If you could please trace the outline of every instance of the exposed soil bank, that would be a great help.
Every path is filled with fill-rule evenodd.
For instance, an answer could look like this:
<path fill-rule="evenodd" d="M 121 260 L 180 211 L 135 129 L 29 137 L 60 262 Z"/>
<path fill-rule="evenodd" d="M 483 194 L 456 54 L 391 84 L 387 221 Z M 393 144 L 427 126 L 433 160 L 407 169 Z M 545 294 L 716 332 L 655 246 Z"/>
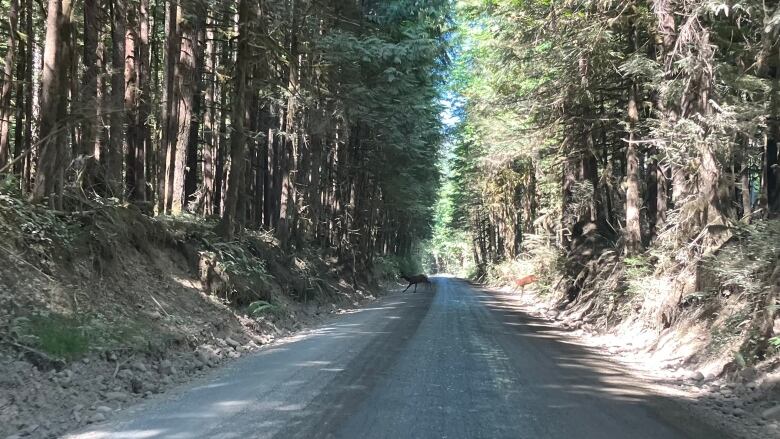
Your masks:
<path fill-rule="evenodd" d="M 131 207 L 108 207 L 103 210 L 66 215 L 3 199 L 0 205 L 0 349 L 0 437 L 54 438 L 67 430 L 102 420 L 138 401 L 167 390 L 225 362 L 238 358 L 280 337 L 321 321 L 329 315 L 372 301 L 379 288 L 378 274 L 366 273 L 359 278 L 325 253 L 312 250 L 283 252 L 269 235 L 247 233 L 234 242 L 220 242 L 207 221 L 180 219 L 151 219 Z"/>

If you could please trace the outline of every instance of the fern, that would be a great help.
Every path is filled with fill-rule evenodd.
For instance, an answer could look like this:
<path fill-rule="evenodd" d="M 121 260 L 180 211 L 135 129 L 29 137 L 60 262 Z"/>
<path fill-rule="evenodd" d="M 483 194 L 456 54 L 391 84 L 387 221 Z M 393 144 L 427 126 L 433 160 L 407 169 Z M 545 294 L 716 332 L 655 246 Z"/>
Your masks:
<path fill-rule="evenodd" d="M 271 311 L 278 307 L 275 306 L 267 301 L 261 300 L 260 301 L 256 301 L 249 304 L 248 309 L 249 314 L 255 316 L 259 315 L 265 312 Z"/>

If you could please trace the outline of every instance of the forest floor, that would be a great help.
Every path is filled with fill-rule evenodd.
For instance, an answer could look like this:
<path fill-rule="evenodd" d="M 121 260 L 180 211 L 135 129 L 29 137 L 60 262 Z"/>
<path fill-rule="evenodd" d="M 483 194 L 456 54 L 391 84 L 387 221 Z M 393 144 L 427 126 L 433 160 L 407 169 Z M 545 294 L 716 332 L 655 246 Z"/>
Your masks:
<path fill-rule="evenodd" d="M 567 330 L 578 344 L 589 347 L 639 373 L 656 384 L 668 394 L 690 401 L 692 413 L 714 425 L 726 427 L 748 438 L 780 438 L 780 373 L 777 357 L 756 367 L 747 367 L 735 375 L 725 376 L 719 373 L 731 359 L 726 353 L 738 349 L 740 341 L 734 340 L 718 354 L 707 355 L 704 348 L 713 331 L 703 322 L 688 322 L 659 333 L 649 329 L 637 319 L 630 319 L 605 331 L 583 324 L 558 308 L 558 301 L 547 295 L 539 295 L 530 288 L 525 294 L 507 294 L 522 312 L 542 319 L 557 327 Z M 502 291 L 509 292 L 509 286 Z"/>
<path fill-rule="evenodd" d="M 385 291 L 370 274 L 357 280 L 330 258 L 314 251 L 291 253 L 281 251 L 269 236 L 250 236 L 231 243 L 220 242 L 203 221 L 152 219 L 129 207 L 108 207 L 66 216 L 0 195 L 0 372 L 0 438 L 57 438 L 65 431 L 106 419 L 141 400 L 163 392 L 283 337 L 375 299 L 374 291 Z"/>

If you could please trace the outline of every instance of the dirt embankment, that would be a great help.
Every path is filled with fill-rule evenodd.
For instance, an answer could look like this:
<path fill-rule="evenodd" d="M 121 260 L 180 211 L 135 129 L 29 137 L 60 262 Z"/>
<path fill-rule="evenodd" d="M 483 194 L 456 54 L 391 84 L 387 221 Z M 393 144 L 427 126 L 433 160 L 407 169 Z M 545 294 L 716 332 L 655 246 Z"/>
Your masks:
<path fill-rule="evenodd" d="M 529 310 L 572 330 L 587 342 L 603 347 L 608 353 L 688 393 L 704 410 L 723 422 L 741 424 L 751 437 L 780 436 L 780 256 L 780 220 L 767 220 L 748 225 L 735 225 L 730 231 L 731 236 L 716 245 L 700 245 L 701 240 L 683 244 L 660 240 L 644 255 L 626 258 L 617 242 L 601 234 L 595 224 L 587 224 L 574 236 L 568 249 L 555 257 L 536 257 L 505 268 L 497 277 L 507 282 L 532 270 L 540 275 L 540 284 L 524 300 Z M 537 256 L 545 252 L 536 249 Z"/>
<path fill-rule="evenodd" d="M 222 242 L 213 232 L 211 222 L 193 219 L 151 219 L 132 207 L 106 207 L 72 215 L 34 207 L 6 195 L 0 196 L 0 396 L 0 437 L 56 437 L 63 431 L 102 420 L 142 398 L 159 393 L 202 372 L 334 313 L 372 299 L 371 291 L 380 291 L 371 272 L 354 284 L 353 276 L 344 276 L 335 259 L 316 251 L 284 252 L 267 233 L 247 233 L 234 242 Z"/>

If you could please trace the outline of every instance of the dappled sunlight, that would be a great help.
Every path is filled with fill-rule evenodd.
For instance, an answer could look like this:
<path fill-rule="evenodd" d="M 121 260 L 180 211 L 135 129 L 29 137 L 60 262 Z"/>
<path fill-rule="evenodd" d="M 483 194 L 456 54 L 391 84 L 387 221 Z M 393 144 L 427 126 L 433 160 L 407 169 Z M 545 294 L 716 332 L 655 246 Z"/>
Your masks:
<path fill-rule="evenodd" d="M 213 383 L 195 387 L 191 390 L 196 391 L 207 390 L 211 390 L 229 385 L 228 383 L 220 382 L 216 382 L 218 383 Z"/>
<path fill-rule="evenodd" d="M 562 410 L 567 408 L 586 407 L 598 401 L 601 405 L 618 407 L 637 406 L 645 410 L 671 407 L 691 399 L 668 393 L 660 393 L 658 387 L 649 382 L 630 373 L 618 364 L 605 357 L 603 352 L 582 344 L 571 338 L 565 329 L 558 328 L 540 319 L 525 313 L 523 305 L 517 295 L 478 289 L 471 295 L 475 302 L 484 306 L 496 320 L 495 328 L 491 323 L 491 331 L 499 337 L 521 340 L 529 350 L 518 352 L 516 356 L 510 355 L 510 362 L 518 362 L 521 366 L 525 361 L 523 357 L 530 355 L 543 364 L 548 364 L 546 375 L 534 374 L 533 379 L 522 383 L 524 398 L 561 400 L 557 403 L 544 405 L 548 409 Z M 480 354 L 489 356 L 488 364 L 497 361 L 498 357 L 491 350 Z"/>
<path fill-rule="evenodd" d="M 272 346 L 237 361 L 229 376 L 192 388 L 164 410 L 152 410 L 143 425 L 130 425 L 109 437 L 175 438 L 216 437 L 256 438 L 321 437 L 373 437 L 365 432 L 402 432 L 391 437 L 411 437 L 415 423 L 470 422 L 496 426 L 502 434 L 464 437 L 517 437 L 518 432 L 527 431 L 530 437 L 551 438 L 549 431 L 558 424 L 586 432 L 582 437 L 594 437 L 593 432 L 615 432 L 632 425 L 667 425 L 655 420 L 668 416 L 669 408 L 684 399 L 660 394 L 594 349 L 577 343 L 560 329 L 527 314 L 511 298 L 485 291 L 472 293 L 457 281 L 439 279 L 442 283 L 435 295 L 418 296 L 394 307 L 378 306 L 372 312 L 352 314 L 285 340 L 284 348 Z M 555 415 L 557 424 L 539 424 Z M 84 435 L 73 438 L 101 437 Z"/>
<path fill-rule="evenodd" d="M 292 364 L 292 366 L 303 367 L 324 366 L 331 364 L 331 362 L 329 361 L 306 361 L 308 362 L 296 363 Z"/>
<path fill-rule="evenodd" d="M 97 430 L 93 432 L 76 436 L 67 436 L 72 438 L 95 439 L 141 439 L 165 437 L 167 436 L 165 430 L 153 430 L 138 430 L 116 431 L 105 431 Z"/>
<path fill-rule="evenodd" d="M 239 407 L 239 408 L 247 405 L 253 402 L 254 401 L 246 400 L 243 400 L 239 401 L 227 401 L 215 403 L 214 406 L 218 408 L 223 408 L 230 409 L 234 408 Z"/>

